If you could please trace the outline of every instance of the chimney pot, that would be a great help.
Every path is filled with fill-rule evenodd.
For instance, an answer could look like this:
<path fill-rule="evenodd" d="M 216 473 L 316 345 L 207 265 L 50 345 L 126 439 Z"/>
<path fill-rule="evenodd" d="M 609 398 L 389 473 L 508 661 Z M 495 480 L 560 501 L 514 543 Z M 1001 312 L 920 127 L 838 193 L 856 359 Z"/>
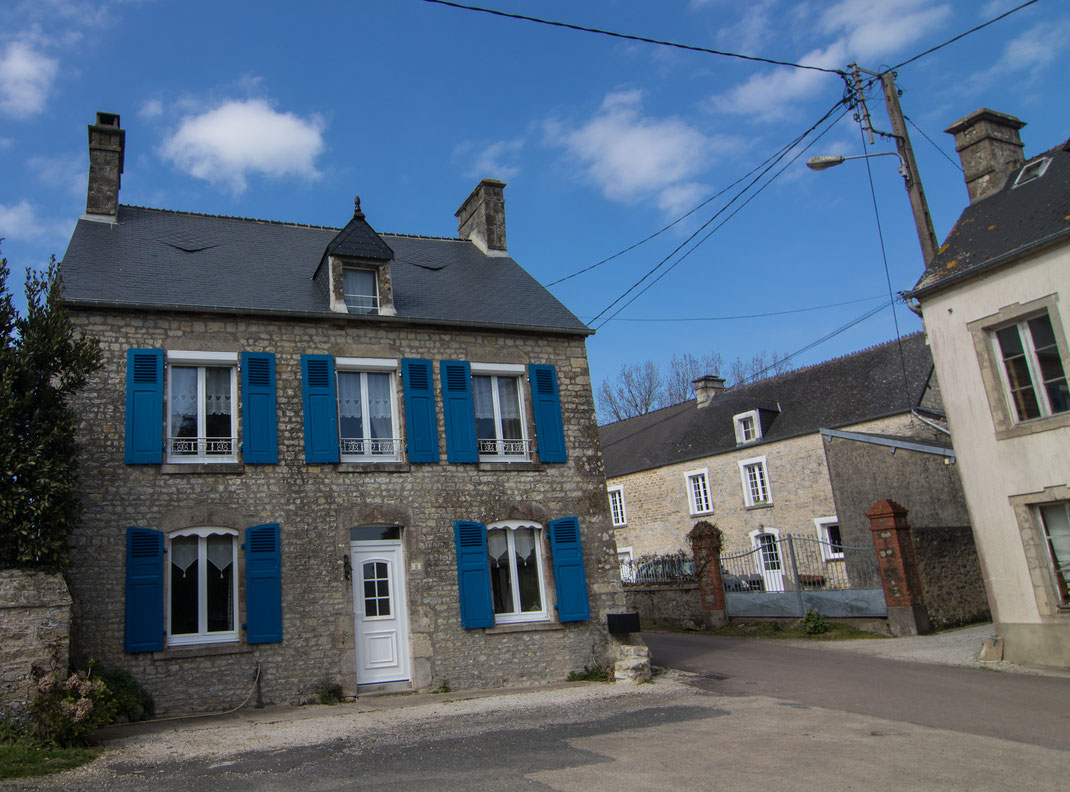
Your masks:
<path fill-rule="evenodd" d="M 458 220 L 458 231 L 460 238 L 472 241 L 480 250 L 489 255 L 507 255 L 504 203 L 504 194 L 505 182 L 484 178 L 455 213 Z"/>
<path fill-rule="evenodd" d="M 1009 175 L 1025 162 L 1022 142 L 1018 132 L 1026 123 L 1015 117 L 985 108 L 981 108 L 953 123 L 945 132 L 954 136 L 957 151 L 960 157 L 971 204 L 998 192 L 1005 185 Z"/>
<path fill-rule="evenodd" d="M 715 396 L 725 392 L 725 379 L 715 375 L 707 374 L 692 381 L 693 386 L 696 394 L 697 403 L 697 407 L 702 408 L 709 404 Z"/>
<path fill-rule="evenodd" d="M 124 164 L 125 140 L 125 131 L 120 128 L 120 116 L 116 114 L 97 112 L 96 123 L 88 126 L 88 134 L 90 165 L 87 195 L 86 214 L 116 219 L 118 211 L 118 197 Z"/>

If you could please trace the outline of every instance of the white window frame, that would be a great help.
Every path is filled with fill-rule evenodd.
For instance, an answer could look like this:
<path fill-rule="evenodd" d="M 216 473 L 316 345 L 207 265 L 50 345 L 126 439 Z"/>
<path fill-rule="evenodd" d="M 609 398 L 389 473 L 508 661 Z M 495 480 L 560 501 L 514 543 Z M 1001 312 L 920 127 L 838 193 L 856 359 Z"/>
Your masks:
<path fill-rule="evenodd" d="M 1045 383 L 1043 379 L 1031 330 L 1028 326 L 1029 321 L 1046 315 L 1055 335 L 1055 348 L 1063 368 L 1064 380 L 1068 376 L 1066 359 L 1060 346 L 1054 318 L 1051 311 L 1044 310 L 1019 317 L 1014 321 L 987 328 L 994 359 L 1008 408 L 1008 413 L 1013 425 L 1042 420 L 1057 415 L 1066 414 L 1068 410 L 1053 411 Z M 1040 415 L 1030 418 L 1020 418 L 1007 369 L 997 334 L 1012 327 L 1016 329 L 1022 345 L 1030 386 L 1035 396 Z"/>
<path fill-rule="evenodd" d="M 1029 163 L 1022 168 L 1015 180 L 1012 189 L 1031 182 L 1042 177 L 1045 173 L 1052 160 L 1049 156 Z"/>
<path fill-rule="evenodd" d="M 370 420 L 364 420 L 365 438 L 351 438 L 355 440 L 363 440 L 366 444 L 372 441 L 389 439 L 393 446 L 393 453 L 374 454 L 374 445 L 363 453 L 347 452 L 343 441 L 350 438 L 341 438 L 341 401 L 335 406 L 338 411 L 339 449 L 341 462 L 369 462 L 373 463 L 396 462 L 400 460 L 402 443 L 399 430 L 399 416 L 397 388 L 399 361 L 395 359 L 344 357 L 335 357 L 336 400 L 340 400 L 341 389 L 337 385 L 338 375 L 346 373 L 384 373 L 390 375 L 391 431 L 391 438 L 369 438 Z M 361 378 L 362 408 L 364 415 L 368 415 L 368 399 L 367 378 Z"/>
<path fill-rule="evenodd" d="M 342 279 L 343 303 L 347 313 L 358 315 L 379 315 L 381 311 L 381 304 L 379 290 L 379 273 L 377 268 L 370 267 L 343 265 L 342 270 Z M 371 273 L 374 286 L 374 294 L 369 295 L 349 294 L 345 292 L 345 275 L 347 271 L 357 272 L 356 271 Z M 356 306 L 350 306 L 348 296 L 360 298 L 371 298 L 372 304 L 371 308 L 360 308 Z"/>
<path fill-rule="evenodd" d="M 529 462 L 531 457 L 531 450 L 525 406 L 524 389 L 522 385 L 526 369 L 523 364 L 500 364 L 471 362 L 470 366 L 472 379 L 472 404 L 475 409 L 475 385 L 474 381 L 476 377 L 491 377 L 491 392 L 496 434 L 494 452 L 485 451 L 481 441 L 477 437 L 478 457 L 480 462 Z M 510 441 L 514 444 L 508 450 L 520 451 L 520 453 L 504 453 L 508 449 L 504 446 L 498 379 L 507 378 L 516 380 L 518 411 L 522 438 Z"/>
<path fill-rule="evenodd" d="M 1055 595 L 1056 601 L 1060 610 L 1065 610 L 1070 607 L 1070 551 L 1067 558 L 1061 558 L 1057 555 L 1048 525 L 1043 513 L 1043 509 L 1061 506 L 1070 515 L 1070 501 L 1057 501 L 1055 502 L 1038 504 L 1033 507 L 1036 523 L 1040 530 L 1049 562 L 1049 568 L 1056 590 Z"/>
<path fill-rule="evenodd" d="M 632 546 L 617 549 L 617 558 L 622 582 L 636 582 L 636 571 L 634 563 L 634 552 Z"/>
<path fill-rule="evenodd" d="M 684 475 L 690 513 L 693 516 L 709 514 L 714 511 L 709 485 L 708 467 L 685 472 Z M 696 485 L 701 481 L 701 492 L 696 491 Z"/>
<path fill-rule="evenodd" d="M 754 442 L 762 438 L 762 433 L 758 410 L 753 410 L 742 413 L 733 416 L 734 425 L 737 445 L 741 445 Z M 747 438 L 745 429 L 748 421 L 752 423 L 753 437 Z"/>
<path fill-rule="evenodd" d="M 747 508 L 772 506 L 773 500 L 766 458 L 762 456 L 738 461 L 744 498 Z M 760 472 L 760 478 L 755 483 L 764 488 L 766 497 L 762 500 L 758 500 L 755 496 L 748 471 L 752 468 Z"/>
<path fill-rule="evenodd" d="M 167 369 L 165 398 L 166 430 L 166 461 L 172 464 L 237 463 L 238 435 L 238 413 L 239 409 L 237 379 L 238 356 L 236 352 L 210 352 L 170 350 L 166 352 Z M 197 454 L 173 454 L 174 443 L 186 442 L 173 436 L 171 402 L 172 372 L 175 367 L 197 368 L 198 392 L 198 432 L 202 431 L 206 423 L 205 406 L 205 368 L 229 368 L 231 397 L 230 434 L 231 450 L 229 454 L 208 454 L 207 438 L 197 435 Z"/>
<path fill-rule="evenodd" d="M 238 555 L 239 533 L 234 529 L 203 526 L 176 531 L 167 535 L 167 582 L 166 625 L 168 646 L 181 646 L 199 644 L 230 643 L 239 641 L 239 580 Z M 172 588 L 171 542 L 174 538 L 198 537 L 198 614 L 198 632 L 175 635 L 171 632 Z M 233 607 L 231 616 L 234 630 L 207 632 L 207 598 L 206 594 L 207 578 L 207 538 L 212 535 L 222 535 L 231 537 L 232 557 L 232 588 L 231 599 Z"/>
<path fill-rule="evenodd" d="M 613 526 L 623 526 L 627 524 L 627 519 L 625 503 L 622 485 L 608 487 L 607 490 L 609 499 L 612 522 Z"/>
<path fill-rule="evenodd" d="M 818 538 L 821 542 L 821 550 L 823 561 L 841 560 L 844 558 L 842 534 L 842 530 L 837 516 L 833 516 L 813 518 Z M 829 534 L 829 527 L 836 526 L 840 531 L 840 542 L 834 543 Z M 833 548 L 833 544 L 838 544 L 841 549 L 837 553 Z"/>
<path fill-rule="evenodd" d="M 545 621 L 549 620 L 546 591 L 543 555 L 543 539 L 544 533 L 542 524 L 526 521 L 508 520 L 493 523 L 486 526 L 488 545 L 488 565 L 490 561 L 489 555 L 490 531 L 503 531 L 507 539 L 510 564 L 510 579 L 514 608 L 520 601 L 515 549 L 515 530 L 525 528 L 534 529 L 535 552 L 541 611 L 524 611 L 509 613 L 494 613 L 494 624 L 503 624 Z"/>

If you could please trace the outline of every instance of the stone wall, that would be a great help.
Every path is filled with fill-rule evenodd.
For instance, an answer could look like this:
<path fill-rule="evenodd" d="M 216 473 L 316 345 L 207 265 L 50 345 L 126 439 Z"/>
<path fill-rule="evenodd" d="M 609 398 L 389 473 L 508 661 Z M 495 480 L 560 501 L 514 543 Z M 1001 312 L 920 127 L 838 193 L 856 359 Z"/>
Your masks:
<path fill-rule="evenodd" d="M 971 526 L 914 526 L 911 520 L 912 533 L 925 602 L 933 628 L 939 629 L 990 620 L 989 606 Z"/>
<path fill-rule="evenodd" d="M 679 627 L 698 630 L 706 628 L 706 616 L 702 610 L 698 583 L 665 583 L 663 584 L 625 584 L 624 591 L 628 610 L 639 613 L 643 629 L 659 625 Z"/>
<path fill-rule="evenodd" d="M 71 599 L 62 575 L 26 570 L 0 570 L 0 712 L 22 709 L 32 698 L 32 669 L 35 665 L 46 670 L 55 669 L 65 673 L 67 668 L 69 631 L 71 616 Z"/>
<path fill-rule="evenodd" d="M 75 604 L 71 651 L 128 669 L 155 697 L 160 711 L 225 708 L 238 704 L 248 693 L 260 661 L 263 696 L 266 702 L 295 702 L 309 698 L 316 683 L 328 678 L 355 692 L 353 585 L 343 577 L 350 527 L 388 515 L 401 524 L 407 583 L 413 687 L 427 689 L 445 682 L 455 688 L 527 684 L 564 679 L 569 671 L 607 662 L 616 650 L 606 632 L 606 613 L 622 610 L 623 599 L 608 511 L 584 338 L 496 332 L 464 332 L 378 321 L 203 318 L 187 315 L 72 311 L 76 326 L 101 340 L 105 365 L 80 397 L 84 521 L 71 537 L 73 565 L 68 575 Z M 130 525 L 169 531 L 201 525 L 243 528 L 269 522 L 282 525 L 283 642 L 274 644 L 182 647 L 130 655 L 123 652 L 125 528 Z M 262 351 L 276 354 L 279 463 L 275 465 L 182 466 L 123 465 L 125 354 L 130 347 L 207 351 Z M 433 359 L 441 460 L 439 464 L 311 465 L 304 462 L 300 354 L 401 359 L 407 357 Z M 591 608 L 591 621 L 515 626 L 464 631 L 461 627 L 452 521 L 547 520 L 574 515 L 579 518 Z M 449 464 L 446 459 L 439 368 L 440 360 L 553 364 L 557 368 L 568 460 L 565 464 Z M 547 609 L 553 615 L 554 592 L 550 550 L 544 534 Z M 530 399 L 523 387 L 529 437 L 535 438 Z M 401 386 L 396 411 L 404 428 Z"/>

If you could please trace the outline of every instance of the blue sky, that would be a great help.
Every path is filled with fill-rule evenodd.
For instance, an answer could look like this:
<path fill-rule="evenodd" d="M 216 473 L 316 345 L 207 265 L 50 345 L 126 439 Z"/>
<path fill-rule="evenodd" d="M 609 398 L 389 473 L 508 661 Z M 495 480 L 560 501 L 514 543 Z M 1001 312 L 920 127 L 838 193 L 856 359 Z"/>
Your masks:
<path fill-rule="evenodd" d="M 16 275 L 62 254 L 74 222 L 84 210 L 87 167 L 86 126 L 98 111 L 120 113 L 128 139 L 121 203 L 332 226 L 346 224 L 355 193 L 378 231 L 455 237 L 455 211 L 481 177 L 505 180 L 509 251 L 536 279 L 548 284 L 639 242 L 745 174 L 817 121 L 844 93 L 840 77 L 564 30 L 411 0 L 370 0 L 348 3 L 7 0 L 0 25 L 0 225 L 3 252 Z M 887 282 L 864 160 L 816 174 L 802 165 L 807 155 L 863 152 L 859 130 L 849 114 L 747 205 L 588 342 L 594 386 L 627 362 L 717 351 L 726 359 L 763 352 L 793 353 L 887 300 Z M 1019 4 L 1018 0 L 829 0 L 823 3 L 780 0 L 593 0 L 589 2 L 482 0 L 496 9 L 670 41 L 834 68 L 856 61 L 869 70 L 894 65 Z M 1070 3 L 1045 0 L 900 70 L 903 111 L 940 149 L 911 129 L 938 236 L 943 239 L 967 200 L 951 139 L 942 129 L 982 105 L 1023 118 L 1027 156 L 1051 147 L 1070 136 L 1065 77 L 1070 46 Z M 641 247 L 551 289 L 575 314 L 589 321 L 723 207 L 721 198 Z M 891 158 L 870 160 L 893 291 L 911 287 L 921 273 L 922 261 L 903 185 Z M 895 337 L 892 313 L 886 309 L 793 360 L 795 366 L 813 363 Z M 900 305 L 897 315 L 903 333 L 920 329 L 920 322 Z M 877 128 L 890 128 L 879 97 L 869 103 Z M 834 305 L 775 316 L 726 319 Z M 894 149 L 880 139 L 870 151 Z"/>

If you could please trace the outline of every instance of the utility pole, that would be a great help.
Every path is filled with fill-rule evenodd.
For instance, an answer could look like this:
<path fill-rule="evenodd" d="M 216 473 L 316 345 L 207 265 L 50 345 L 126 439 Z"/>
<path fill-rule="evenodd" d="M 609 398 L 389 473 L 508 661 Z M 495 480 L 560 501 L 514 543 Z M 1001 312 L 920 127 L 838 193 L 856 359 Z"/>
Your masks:
<path fill-rule="evenodd" d="M 891 71 L 875 72 L 864 69 L 853 62 L 850 67 L 853 71 L 863 127 L 873 142 L 873 133 L 895 139 L 898 152 L 906 171 L 903 175 L 925 264 L 931 261 L 939 247 L 917 165 L 898 97 L 898 90 L 895 84 L 895 76 Z M 860 72 L 879 78 L 882 84 L 885 101 L 893 132 L 883 132 L 872 127 L 861 84 Z"/>

